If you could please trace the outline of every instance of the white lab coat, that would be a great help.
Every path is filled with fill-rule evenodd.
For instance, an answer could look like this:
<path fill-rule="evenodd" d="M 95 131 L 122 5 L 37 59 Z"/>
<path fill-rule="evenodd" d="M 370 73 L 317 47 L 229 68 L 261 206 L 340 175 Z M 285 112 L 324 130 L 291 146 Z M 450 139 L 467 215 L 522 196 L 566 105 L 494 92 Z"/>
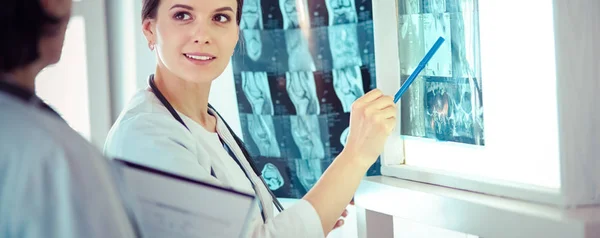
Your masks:
<path fill-rule="evenodd" d="M 257 189 L 257 196 L 260 200 L 266 213 L 266 220 L 264 224 L 258 208 L 251 222 L 248 237 L 324 237 L 323 231 L 320 219 L 314 208 L 308 201 L 301 200 L 275 217 L 272 199 L 266 187 L 252 170 L 221 118 L 217 118 L 217 134 L 209 132 L 200 125 L 180 112 L 179 114 L 189 128 L 189 131 L 174 118 L 149 89 L 138 91 L 121 114 L 109 134 L 104 151 L 106 155 L 131 161 L 137 163 L 201 180 L 215 183 L 222 186 L 248 192 L 254 194 L 251 183 L 237 164 L 220 143 L 218 135 L 227 143 L 250 176 Z M 210 171 L 211 166 L 217 178 L 211 176 Z"/>
<path fill-rule="evenodd" d="M 109 168 L 109 161 L 95 148 L 57 116 L 30 103 L 25 102 L 6 93 L 0 91 L 0 237 L 41 237 L 48 238 L 95 237 L 99 238 L 114 237 L 134 237 L 134 233 Z"/>

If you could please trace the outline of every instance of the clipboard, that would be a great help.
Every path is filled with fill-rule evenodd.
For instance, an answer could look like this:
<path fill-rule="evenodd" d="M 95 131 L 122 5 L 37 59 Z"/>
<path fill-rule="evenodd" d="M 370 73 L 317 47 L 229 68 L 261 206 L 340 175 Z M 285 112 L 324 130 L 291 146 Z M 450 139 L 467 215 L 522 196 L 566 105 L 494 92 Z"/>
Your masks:
<path fill-rule="evenodd" d="M 255 195 L 226 188 L 213 184 L 119 159 L 113 159 L 113 168 L 117 174 L 120 191 L 123 195 L 127 209 L 134 222 L 137 233 L 144 237 L 157 238 L 169 237 L 174 238 L 202 238 L 243 237 L 247 234 L 256 206 L 257 201 Z"/>

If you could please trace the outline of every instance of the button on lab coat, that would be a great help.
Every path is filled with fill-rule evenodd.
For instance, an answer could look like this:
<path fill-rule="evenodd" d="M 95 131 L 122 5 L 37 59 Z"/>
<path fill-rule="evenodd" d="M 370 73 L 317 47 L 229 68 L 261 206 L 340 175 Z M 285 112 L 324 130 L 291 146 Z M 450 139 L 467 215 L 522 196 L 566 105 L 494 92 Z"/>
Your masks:
<path fill-rule="evenodd" d="M 263 221 L 258 208 L 252 218 L 248 237 L 324 237 L 320 218 L 311 204 L 302 199 L 292 206 L 275 216 L 272 199 L 266 187 L 252 170 L 221 118 L 217 118 L 217 134 L 209 132 L 193 120 L 179 113 L 189 130 L 174 119 L 167 109 L 152 92 L 147 89 L 138 92 L 132 99 L 121 114 L 109 134 L 104 150 L 106 155 L 127 160 L 144 165 L 194 178 L 254 194 L 250 180 L 245 176 L 244 172 L 227 152 L 219 140 L 219 134 L 239 159 L 244 169 L 250 176 L 257 189 L 256 195 L 260 200 L 266 214 L 266 222 Z M 217 178 L 210 175 L 211 166 Z"/>
<path fill-rule="evenodd" d="M 58 238 L 93 237 L 101 238 L 112 237 L 134 237 L 132 227 L 110 173 L 108 162 L 99 151 L 73 130 L 57 116 L 5 93 L 0 92 L 0 237 L 54 237 Z"/>

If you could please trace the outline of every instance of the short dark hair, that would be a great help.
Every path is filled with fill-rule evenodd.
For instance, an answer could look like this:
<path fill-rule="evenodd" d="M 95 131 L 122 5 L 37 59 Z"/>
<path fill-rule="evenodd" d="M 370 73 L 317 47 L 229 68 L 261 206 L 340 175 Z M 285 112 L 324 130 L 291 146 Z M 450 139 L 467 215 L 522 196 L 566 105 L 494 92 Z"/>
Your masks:
<path fill-rule="evenodd" d="M 157 11 L 160 1 L 161 0 L 143 0 L 142 15 L 142 20 L 149 19 L 155 19 L 156 17 Z M 242 8 L 243 4 L 243 0 L 236 0 L 237 2 L 236 22 L 238 26 L 239 25 L 241 20 Z"/>
<path fill-rule="evenodd" d="M 44 10 L 39 0 L 3 0 L 2 7 L 0 7 L 0 31 L 5 32 L 0 39 L 0 72 L 10 72 L 16 69 L 24 67 L 32 63 L 39 58 L 39 52 L 38 45 L 40 40 L 44 35 L 47 28 L 60 22 L 58 18 L 50 15 Z"/>

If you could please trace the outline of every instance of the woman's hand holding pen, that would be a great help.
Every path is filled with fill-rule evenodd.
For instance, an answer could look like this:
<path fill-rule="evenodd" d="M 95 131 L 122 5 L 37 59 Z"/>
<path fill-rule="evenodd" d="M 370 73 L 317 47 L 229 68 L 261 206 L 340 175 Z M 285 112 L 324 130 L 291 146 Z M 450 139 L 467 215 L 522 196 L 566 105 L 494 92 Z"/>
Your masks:
<path fill-rule="evenodd" d="M 312 204 L 320 218 L 325 236 L 333 229 L 342 226 L 344 221 L 340 221 L 340 214 L 344 217 L 347 213 L 345 209 L 351 200 L 367 170 L 377 159 L 383 150 L 386 141 L 396 125 L 396 108 L 392 97 L 384 95 L 381 91 L 376 89 L 364 95 L 353 103 L 350 120 L 350 131 L 345 148 L 325 171 L 319 180 L 303 198 Z"/>
<path fill-rule="evenodd" d="M 347 143 L 343 152 L 352 155 L 347 158 L 359 159 L 358 163 L 368 168 L 375 162 L 383 150 L 385 142 L 395 127 L 396 123 L 396 119 L 397 109 L 392 97 L 384 95 L 378 88 L 369 92 L 354 102 L 352 106 L 350 121 L 350 130 Z"/>

